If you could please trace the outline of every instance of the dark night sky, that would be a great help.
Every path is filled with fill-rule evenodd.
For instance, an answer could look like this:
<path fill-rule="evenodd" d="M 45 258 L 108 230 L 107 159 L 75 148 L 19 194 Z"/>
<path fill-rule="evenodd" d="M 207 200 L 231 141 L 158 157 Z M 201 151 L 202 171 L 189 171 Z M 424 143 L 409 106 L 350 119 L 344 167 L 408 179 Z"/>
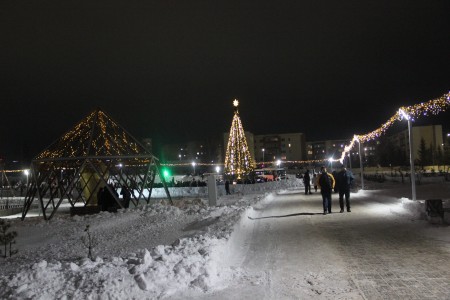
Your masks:
<path fill-rule="evenodd" d="M 368 133 L 386 121 L 399 107 L 433 99 L 450 90 L 450 0 L 308 1 L 105 1 L 46 1 L 2 0 L 0 4 L 0 91 L 1 107 L 0 130 L 0 155 L 10 158 L 21 157 L 24 148 L 33 157 L 96 107 L 101 107 L 136 137 L 152 137 L 157 144 L 219 135 L 229 129 L 233 113 L 232 100 L 237 97 L 241 102 L 240 113 L 245 129 L 256 134 L 298 132 L 305 132 L 307 140 L 349 138 L 355 133 Z M 437 121 L 449 123 L 448 112 Z"/>

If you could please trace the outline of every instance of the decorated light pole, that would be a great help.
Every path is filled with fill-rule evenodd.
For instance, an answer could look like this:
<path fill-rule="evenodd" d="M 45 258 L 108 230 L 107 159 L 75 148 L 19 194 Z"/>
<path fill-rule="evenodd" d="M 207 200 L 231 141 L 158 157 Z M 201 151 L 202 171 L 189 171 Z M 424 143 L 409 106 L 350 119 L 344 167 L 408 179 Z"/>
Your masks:
<path fill-rule="evenodd" d="M 415 175 L 414 159 L 413 144 L 413 138 L 411 124 L 411 117 L 402 109 L 400 109 L 399 112 L 402 117 L 408 121 L 408 127 L 409 141 L 410 161 L 410 167 L 412 190 L 412 200 L 416 200 L 416 196 Z"/>
<path fill-rule="evenodd" d="M 359 138 L 357 137 L 356 136 L 359 146 L 359 156 L 360 162 L 361 184 L 361 189 L 364 190 L 364 178 L 363 163 L 361 151 L 361 142 Z"/>

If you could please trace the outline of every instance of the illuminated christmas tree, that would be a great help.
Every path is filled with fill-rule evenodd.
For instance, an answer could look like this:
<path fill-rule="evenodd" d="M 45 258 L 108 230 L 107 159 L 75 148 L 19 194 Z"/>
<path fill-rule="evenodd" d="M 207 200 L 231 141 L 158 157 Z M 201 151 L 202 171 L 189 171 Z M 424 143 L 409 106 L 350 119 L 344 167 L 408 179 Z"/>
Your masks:
<path fill-rule="evenodd" d="M 239 102 L 235 99 L 233 102 L 235 109 L 234 116 L 232 122 L 226 151 L 225 162 L 225 174 L 239 179 L 243 176 L 248 175 L 254 168 L 254 163 L 251 157 L 249 149 L 247 143 L 244 130 L 239 116 L 238 110 L 238 106 Z"/>

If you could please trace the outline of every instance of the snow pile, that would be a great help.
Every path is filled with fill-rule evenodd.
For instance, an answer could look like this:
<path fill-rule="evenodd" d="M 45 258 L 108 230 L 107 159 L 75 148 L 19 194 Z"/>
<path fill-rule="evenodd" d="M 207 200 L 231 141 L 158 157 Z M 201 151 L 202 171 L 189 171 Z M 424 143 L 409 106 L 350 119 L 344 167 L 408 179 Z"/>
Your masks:
<path fill-rule="evenodd" d="M 55 234 L 62 239 L 62 244 L 49 246 L 56 252 L 64 252 L 58 256 L 50 250 L 45 250 L 40 260 L 30 265 L 20 266 L 18 271 L 9 276 L 0 276 L 0 298 L 29 299 L 49 299 L 62 297 L 62 299 L 102 299 L 157 298 L 167 296 L 186 288 L 190 288 L 205 291 L 216 289 L 233 277 L 233 271 L 226 267 L 228 242 L 236 224 L 249 208 L 248 204 L 258 202 L 262 196 L 255 196 L 234 199 L 236 205 L 206 208 L 199 199 L 188 205 L 183 200 L 179 204 L 182 209 L 160 203 L 122 211 L 116 214 L 106 213 L 89 216 L 63 217 L 47 222 L 40 221 L 36 226 L 49 230 L 53 229 Z M 99 249 L 96 253 L 112 253 L 131 247 L 123 244 L 134 243 L 132 238 L 134 229 L 141 240 L 152 239 L 151 230 L 162 230 L 171 225 L 174 219 L 193 220 L 183 229 L 186 237 L 175 238 L 173 242 L 151 248 L 136 249 L 124 255 L 98 257 L 93 261 L 86 258 L 81 258 L 78 254 L 86 252 L 79 243 L 80 235 L 74 234 L 74 228 L 79 228 L 87 224 L 93 224 L 93 233 L 99 240 Z M 143 226 L 151 227 L 149 232 Z M 57 259 L 50 260 L 53 254 Z M 117 245 L 112 241 L 117 238 Z"/>
<path fill-rule="evenodd" d="M 220 277 L 220 273 L 216 267 L 216 262 L 212 262 L 209 257 L 212 248 L 220 246 L 227 241 L 214 238 L 200 238 L 182 239 L 177 247 L 159 245 L 150 251 L 145 249 L 125 258 L 113 257 L 107 260 L 97 257 L 95 261 L 84 259 L 78 262 L 61 262 L 49 263 L 44 260 L 20 271 L 9 279 L 6 283 L 0 297 L 5 298 L 11 297 L 16 298 L 51 299 L 63 294 L 68 299 L 74 298 L 79 299 L 123 299 L 132 297 L 143 298 L 155 298 L 170 294 L 184 287 L 192 287 L 207 290 Z"/>

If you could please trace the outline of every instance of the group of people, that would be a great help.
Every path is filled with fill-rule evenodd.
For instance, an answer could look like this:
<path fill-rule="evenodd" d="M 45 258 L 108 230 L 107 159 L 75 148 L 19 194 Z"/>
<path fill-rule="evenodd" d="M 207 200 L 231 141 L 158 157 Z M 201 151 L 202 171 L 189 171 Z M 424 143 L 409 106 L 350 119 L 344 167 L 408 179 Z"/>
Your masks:
<path fill-rule="evenodd" d="M 101 187 L 97 194 L 97 200 L 101 210 L 104 211 L 112 211 L 110 210 L 116 211 L 118 206 L 116 199 L 119 199 L 119 196 L 115 188 L 112 184 L 108 184 L 108 187 Z M 129 208 L 131 197 L 131 193 L 129 189 L 125 186 L 123 186 L 120 193 L 123 199 L 122 206 L 125 208 Z"/>
<path fill-rule="evenodd" d="M 332 192 L 334 191 L 339 193 L 340 214 L 344 212 L 344 198 L 345 200 L 345 207 L 347 212 L 351 212 L 350 199 L 350 191 L 354 178 L 353 173 L 342 166 L 341 170 L 334 176 L 330 173 L 328 173 L 326 167 L 322 167 L 319 175 L 313 174 L 313 178 L 311 178 L 309 170 L 305 172 L 303 179 L 305 187 L 305 194 L 312 194 L 311 189 L 311 180 L 316 192 L 318 187 L 320 189 L 323 201 L 323 214 L 325 215 L 332 212 Z"/>

